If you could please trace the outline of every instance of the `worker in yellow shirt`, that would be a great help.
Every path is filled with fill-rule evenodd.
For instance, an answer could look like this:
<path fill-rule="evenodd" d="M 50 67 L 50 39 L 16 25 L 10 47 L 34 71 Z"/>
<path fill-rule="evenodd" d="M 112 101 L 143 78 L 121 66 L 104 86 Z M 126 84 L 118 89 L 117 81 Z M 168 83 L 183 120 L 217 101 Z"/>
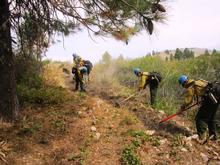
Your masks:
<path fill-rule="evenodd" d="M 184 95 L 184 102 L 181 106 L 180 111 L 184 110 L 186 107 L 193 103 L 194 99 L 196 102 L 201 101 L 201 105 L 195 119 L 197 132 L 200 140 L 202 141 L 206 141 L 207 139 L 206 134 L 207 124 L 208 126 L 209 134 L 209 138 L 213 140 L 217 140 L 216 125 L 216 120 L 215 118 L 219 103 L 219 97 L 220 99 L 219 93 L 217 95 L 217 87 L 219 92 L 219 86 L 220 85 L 216 84 L 213 85 L 207 81 L 200 79 L 201 80 L 196 80 L 190 79 L 185 75 L 181 75 L 178 80 L 179 83 L 182 87 L 186 89 L 186 90 L 183 95 Z"/>
<path fill-rule="evenodd" d="M 84 80 L 84 76 L 87 75 L 87 69 L 84 65 L 84 60 L 81 60 L 83 59 L 79 56 L 75 54 L 73 54 L 73 63 L 72 72 L 74 76 L 75 82 L 75 91 L 77 91 L 80 85 L 80 91 L 84 92 L 86 91 L 84 87 L 85 83 Z"/>
<path fill-rule="evenodd" d="M 79 56 L 75 54 L 73 54 L 73 67 L 78 68 L 84 66 L 84 60 Z"/>
<path fill-rule="evenodd" d="M 140 77 L 139 90 L 139 91 L 145 89 L 148 84 L 149 84 L 150 92 L 150 101 L 151 105 L 154 105 L 156 101 L 157 90 L 160 82 L 162 78 L 160 74 L 161 73 L 155 72 L 140 72 L 142 71 L 138 68 L 135 68 L 134 70 L 134 74 L 138 77 Z"/>

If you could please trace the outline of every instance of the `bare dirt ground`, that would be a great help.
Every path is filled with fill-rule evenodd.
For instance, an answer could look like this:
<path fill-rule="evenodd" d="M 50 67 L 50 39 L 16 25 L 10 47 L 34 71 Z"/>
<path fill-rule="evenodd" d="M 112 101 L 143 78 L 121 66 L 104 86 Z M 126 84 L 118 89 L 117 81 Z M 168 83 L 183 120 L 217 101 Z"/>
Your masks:
<path fill-rule="evenodd" d="M 109 87 L 97 85 L 96 83 L 91 81 L 88 85 L 87 89 L 87 93 L 73 92 L 72 85 L 68 79 L 69 88 L 67 93 L 72 99 L 64 104 L 52 107 L 30 107 L 22 110 L 21 115 L 21 119 L 14 124 L 2 123 L 0 129 L 0 164 L 19 165 L 115 165 L 126 164 L 124 160 L 126 154 L 125 149 L 132 144 L 136 147 L 134 153 L 143 165 L 159 165 L 178 164 L 187 165 L 220 164 L 220 143 L 210 141 L 203 145 L 200 144 L 193 139 L 194 130 L 191 122 L 185 120 L 181 117 L 177 117 L 173 120 L 160 125 L 158 123 L 166 114 L 155 110 L 143 103 L 137 98 L 130 99 L 126 104 L 119 106 L 114 102 L 124 100 L 125 96 L 116 95 L 117 91 Z M 134 161 L 129 163 L 136 165 Z"/>

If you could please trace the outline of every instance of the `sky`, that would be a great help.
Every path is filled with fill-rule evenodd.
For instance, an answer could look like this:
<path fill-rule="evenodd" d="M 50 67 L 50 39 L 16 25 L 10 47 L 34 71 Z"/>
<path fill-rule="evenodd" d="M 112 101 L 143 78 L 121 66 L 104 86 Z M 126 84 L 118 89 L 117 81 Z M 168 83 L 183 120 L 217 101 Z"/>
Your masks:
<path fill-rule="evenodd" d="M 150 36 L 144 31 L 130 39 L 128 45 L 121 41 L 116 40 L 112 38 L 95 37 L 91 38 L 86 30 L 76 33 L 64 38 L 58 36 L 54 39 L 60 41 L 51 45 L 46 53 L 46 57 L 52 60 L 67 61 L 72 61 L 72 54 L 75 53 L 79 55 L 84 59 L 89 60 L 94 63 L 102 59 L 102 55 L 107 51 L 113 58 L 117 58 L 120 54 L 127 58 L 135 58 L 143 56 L 152 51 L 157 51 L 172 50 L 178 48 L 195 48 L 220 49 L 220 12 L 219 8 L 220 4 L 220 0 L 168 0 L 165 5 L 167 6 L 167 20 L 165 24 L 156 24 L 154 34 Z"/>

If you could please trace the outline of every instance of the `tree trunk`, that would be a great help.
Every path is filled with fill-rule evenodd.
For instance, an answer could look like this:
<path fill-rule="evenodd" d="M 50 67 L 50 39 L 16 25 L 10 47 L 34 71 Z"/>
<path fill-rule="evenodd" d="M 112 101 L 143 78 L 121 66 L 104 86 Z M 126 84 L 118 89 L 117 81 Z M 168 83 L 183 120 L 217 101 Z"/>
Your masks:
<path fill-rule="evenodd" d="M 9 7 L 8 0 L 0 0 L 0 117 L 7 120 L 12 120 L 16 118 L 18 114 L 19 106 L 17 97 L 16 92 L 15 70 L 14 65 L 14 58 L 12 50 L 12 45 L 11 30 L 10 32 L 11 26 L 10 21 L 9 17 L 10 17 Z"/>

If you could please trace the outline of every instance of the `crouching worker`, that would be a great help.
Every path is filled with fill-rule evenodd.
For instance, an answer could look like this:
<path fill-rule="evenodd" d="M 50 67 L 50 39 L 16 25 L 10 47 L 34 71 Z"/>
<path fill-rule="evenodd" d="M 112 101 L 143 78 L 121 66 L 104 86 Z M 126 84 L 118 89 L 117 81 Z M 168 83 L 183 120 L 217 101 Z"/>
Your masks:
<path fill-rule="evenodd" d="M 202 80 L 196 80 L 190 79 L 185 75 L 181 75 L 178 80 L 179 84 L 184 88 L 187 90 L 184 92 L 185 98 L 185 100 L 183 104 L 180 108 L 180 112 L 183 110 L 193 102 L 194 98 L 195 98 L 197 102 L 201 103 L 201 104 L 195 118 L 197 133 L 199 137 L 199 143 L 203 143 L 207 140 L 206 133 L 207 125 L 208 127 L 209 135 L 209 139 L 212 140 L 217 140 L 216 123 L 216 113 L 218 108 L 220 96 L 220 84 L 218 83 L 210 83 L 207 81 L 200 79 Z"/>
<path fill-rule="evenodd" d="M 85 85 L 84 78 L 84 77 L 87 73 L 87 68 L 85 66 L 81 66 L 83 67 L 75 68 L 73 66 L 72 72 L 75 76 L 75 90 L 76 92 L 79 88 L 80 85 L 80 90 L 81 92 L 85 92 L 86 91 L 84 85 Z"/>
<path fill-rule="evenodd" d="M 155 72 L 140 72 L 142 71 L 138 68 L 135 68 L 134 70 L 134 74 L 138 77 L 140 77 L 139 90 L 139 91 L 145 89 L 148 84 L 149 84 L 150 92 L 150 101 L 151 105 L 154 105 L 156 101 L 157 90 L 160 82 L 161 82 L 162 78 L 160 74 L 161 73 Z"/>

